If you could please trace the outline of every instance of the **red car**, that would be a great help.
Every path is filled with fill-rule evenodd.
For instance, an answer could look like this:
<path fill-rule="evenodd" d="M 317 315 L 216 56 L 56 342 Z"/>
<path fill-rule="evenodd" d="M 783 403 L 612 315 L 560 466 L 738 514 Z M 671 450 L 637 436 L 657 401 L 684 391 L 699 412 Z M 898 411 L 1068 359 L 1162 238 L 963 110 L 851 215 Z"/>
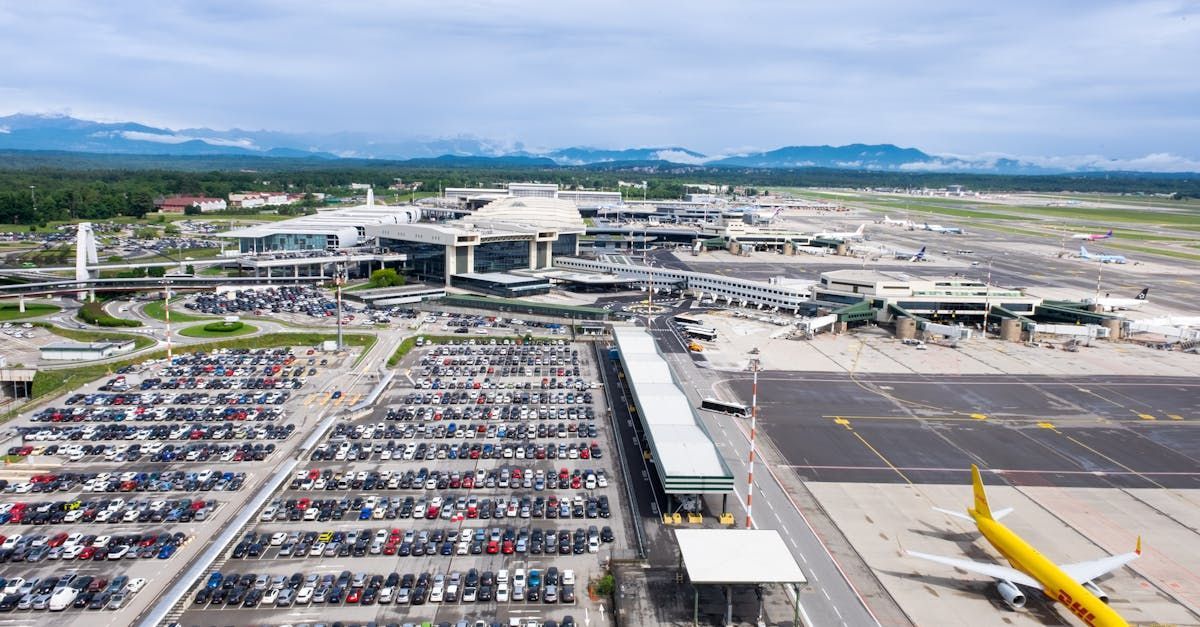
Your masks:
<path fill-rule="evenodd" d="M 348 603 L 358 603 L 361 597 L 362 589 L 360 588 L 352 588 L 347 596 L 346 595 L 345 602 Z"/>
<path fill-rule="evenodd" d="M 494 541 L 489 541 L 486 547 L 486 553 L 491 554 L 497 554 L 499 551 L 499 546 L 498 542 Z"/>

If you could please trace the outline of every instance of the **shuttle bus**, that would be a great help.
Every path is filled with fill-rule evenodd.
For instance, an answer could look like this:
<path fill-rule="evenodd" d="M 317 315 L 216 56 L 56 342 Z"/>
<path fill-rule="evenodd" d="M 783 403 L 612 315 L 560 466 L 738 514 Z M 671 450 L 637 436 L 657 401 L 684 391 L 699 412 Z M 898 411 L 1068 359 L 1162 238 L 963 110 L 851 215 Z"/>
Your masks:
<path fill-rule="evenodd" d="M 701 405 L 701 409 L 733 415 L 735 416 L 746 417 L 750 416 L 751 408 L 747 406 L 737 403 L 723 401 L 713 398 L 704 398 Z"/>
<path fill-rule="evenodd" d="M 698 319 L 681 315 L 677 315 L 672 318 L 674 322 L 680 325 L 700 326 L 702 325 L 702 321 Z"/>
<path fill-rule="evenodd" d="M 681 331 L 687 336 L 691 338 L 707 341 L 714 341 L 718 338 L 716 329 L 707 327 L 687 325 L 681 325 Z"/>

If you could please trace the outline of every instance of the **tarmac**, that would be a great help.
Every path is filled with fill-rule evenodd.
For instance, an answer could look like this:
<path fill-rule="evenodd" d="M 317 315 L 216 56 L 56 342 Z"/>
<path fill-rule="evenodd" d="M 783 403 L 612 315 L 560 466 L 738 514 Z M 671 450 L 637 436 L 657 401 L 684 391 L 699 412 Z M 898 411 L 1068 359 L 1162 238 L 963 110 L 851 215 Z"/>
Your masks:
<path fill-rule="evenodd" d="M 1143 556 L 1097 583 L 1110 597 L 1110 605 L 1132 624 L 1200 624 L 1200 544 L 1196 537 L 1200 516 L 1200 490 L 1116 489 L 1029 487 L 1012 488 L 998 485 L 996 476 L 984 475 L 992 505 L 1016 508 L 1004 523 L 1057 563 L 1084 561 L 1132 550 L 1138 533 L 1143 537 Z M 1004 604 L 991 580 L 905 555 L 910 550 L 1001 564 L 1005 562 L 969 523 L 932 510 L 932 506 L 963 510 L 971 497 L 967 473 L 961 470 L 952 485 L 904 485 L 869 483 L 807 483 L 808 487 L 913 622 L 923 626 L 962 625 L 964 616 L 978 626 L 1074 625 L 1067 612 L 1034 591 L 1024 609 L 1012 610 Z"/>

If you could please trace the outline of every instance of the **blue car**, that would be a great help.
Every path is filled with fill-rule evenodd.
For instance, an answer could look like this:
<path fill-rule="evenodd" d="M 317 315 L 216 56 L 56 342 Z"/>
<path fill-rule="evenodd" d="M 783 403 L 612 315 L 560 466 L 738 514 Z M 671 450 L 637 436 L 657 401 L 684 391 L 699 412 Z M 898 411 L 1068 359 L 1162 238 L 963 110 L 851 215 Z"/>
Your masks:
<path fill-rule="evenodd" d="M 163 546 L 159 551 L 157 555 L 157 559 L 167 559 L 172 557 L 176 550 L 176 546 L 168 544 Z"/>
<path fill-rule="evenodd" d="M 219 572 L 212 572 L 206 583 L 206 588 L 213 589 L 220 587 L 220 586 L 223 581 L 223 575 Z"/>

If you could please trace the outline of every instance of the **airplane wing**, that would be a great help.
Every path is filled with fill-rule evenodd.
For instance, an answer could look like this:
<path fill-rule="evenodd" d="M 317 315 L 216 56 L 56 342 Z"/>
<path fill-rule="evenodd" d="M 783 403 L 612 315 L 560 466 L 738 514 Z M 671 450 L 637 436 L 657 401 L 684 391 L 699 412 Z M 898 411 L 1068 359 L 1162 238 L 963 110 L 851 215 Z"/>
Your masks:
<path fill-rule="evenodd" d="M 1024 573 L 1010 567 L 973 561 L 971 560 L 953 558 L 911 551 L 905 551 L 912 556 L 947 565 L 956 568 L 984 575 L 999 580 L 1003 580 L 1037 589 L 1044 589 L 1043 585 L 1035 579 Z"/>
<path fill-rule="evenodd" d="M 1078 583 L 1085 583 L 1122 567 L 1140 556 L 1140 552 L 1136 551 L 1090 561 L 1061 565 L 1060 569 Z"/>

